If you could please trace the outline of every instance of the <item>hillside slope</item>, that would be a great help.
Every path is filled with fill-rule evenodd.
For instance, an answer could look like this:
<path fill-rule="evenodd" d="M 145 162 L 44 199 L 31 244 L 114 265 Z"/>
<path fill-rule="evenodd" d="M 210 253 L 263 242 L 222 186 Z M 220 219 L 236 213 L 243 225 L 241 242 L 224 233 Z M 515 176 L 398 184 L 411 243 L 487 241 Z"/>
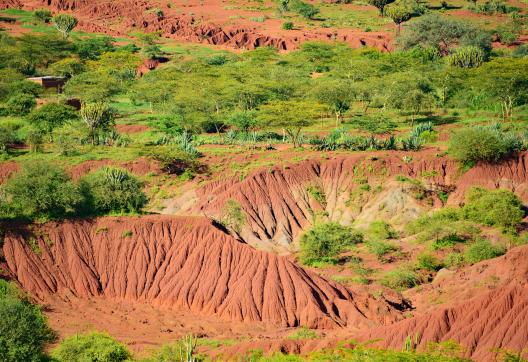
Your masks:
<path fill-rule="evenodd" d="M 262 321 L 284 326 L 305 326 L 313 328 L 362 327 L 391 322 L 399 317 L 399 312 L 384 301 L 379 301 L 365 293 L 353 293 L 346 288 L 304 270 L 286 258 L 254 250 L 249 246 L 238 242 L 212 225 L 209 220 L 202 218 L 150 216 L 138 218 L 105 218 L 93 221 L 78 221 L 50 224 L 31 232 L 20 229 L 6 233 L 3 249 L 8 269 L 24 289 L 43 300 L 52 295 L 74 296 L 84 298 L 98 296 L 143 302 L 215 316 L 234 321 Z"/>

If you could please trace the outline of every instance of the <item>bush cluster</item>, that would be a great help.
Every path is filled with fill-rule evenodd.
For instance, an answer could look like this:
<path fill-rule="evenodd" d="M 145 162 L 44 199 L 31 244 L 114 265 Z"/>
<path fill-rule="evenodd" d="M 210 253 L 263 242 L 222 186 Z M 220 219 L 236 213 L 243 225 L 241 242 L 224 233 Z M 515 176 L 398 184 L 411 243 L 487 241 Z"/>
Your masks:
<path fill-rule="evenodd" d="M 3 218 L 56 219 L 80 215 L 97 215 L 111 213 L 134 212 L 140 212 L 147 202 L 147 198 L 141 189 L 142 183 L 136 178 L 125 170 L 114 168 L 104 168 L 84 177 L 79 184 L 75 184 L 62 168 L 53 164 L 42 162 L 32 162 L 23 166 L 21 170 L 13 175 L 3 187 L 0 202 L 4 204 Z"/>
<path fill-rule="evenodd" d="M 300 240 L 300 247 L 301 251 L 300 256 L 302 263 L 308 265 L 315 265 L 318 263 L 333 263 L 337 262 L 337 257 L 347 248 L 359 243 L 363 242 L 363 235 L 349 227 L 343 226 L 335 222 L 317 224 L 303 235 Z"/>
<path fill-rule="evenodd" d="M 463 128 L 454 132 L 450 139 L 449 146 L 449 154 L 461 162 L 470 165 L 480 161 L 489 162 L 497 162 L 519 151 L 524 147 L 523 140 L 513 133 L 503 131 L 498 124 L 491 126 L 476 126 Z"/>

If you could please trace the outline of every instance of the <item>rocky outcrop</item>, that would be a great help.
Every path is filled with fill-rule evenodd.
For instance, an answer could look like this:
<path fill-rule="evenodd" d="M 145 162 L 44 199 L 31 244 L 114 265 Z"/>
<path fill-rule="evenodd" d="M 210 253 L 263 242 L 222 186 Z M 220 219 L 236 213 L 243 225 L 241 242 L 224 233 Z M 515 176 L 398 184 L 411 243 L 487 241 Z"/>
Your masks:
<path fill-rule="evenodd" d="M 236 321 L 261 321 L 284 326 L 306 326 L 312 328 L 365 327 L 395 321 L 401 314 L 386 302 L 377 300 L 365 293 L 353 293 L 348 289 L 305 270 L 283 257 L 258 251 L 237 241 L 213 225 L 206 218 L 151 216 L 131 218 L 106 218 L 90 221 L 76 221 L 50 224 L 30 230 L 12 227 L 7 228 L 3 249 L 7 269 L 26 291 L 44 301 L 51 296 L 86 298 L 97 296 L 113 299 L 143 302 Z"/>

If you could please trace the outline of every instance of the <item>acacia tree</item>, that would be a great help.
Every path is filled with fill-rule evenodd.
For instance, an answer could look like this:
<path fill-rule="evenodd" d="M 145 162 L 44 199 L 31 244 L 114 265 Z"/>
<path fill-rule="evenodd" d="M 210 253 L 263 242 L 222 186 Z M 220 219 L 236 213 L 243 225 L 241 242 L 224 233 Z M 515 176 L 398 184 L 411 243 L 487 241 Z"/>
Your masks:
<path fill-rule="evenodd" d="M 58 31 L 62 34 L 63 38 L 66 39 L 68 38 L 71 31 L 77 26 L 78 22 L 76 18 L 75 17 L 68 14 L 59 14 L 54 17 L 53 18 L 53 22 Z"/>
<path fill-rule="evenodd" d="M 500 102 L 501 110 L 503 119 L 512 119 L 514 107 L 528 103 L 528 73 L 525 71 L 528 67 L 528 59 L 524 58 L 512 59 L 497 59 L 485 64 L 478 68 L 474 79 L 476 87 L 480 88 L 484 87 L 485 91 Z"/>
<path fill-rule="evenodd" d="M 113 116 L 113 112 L 106 103 L 84 103 L 81 108 L 80 113 L 80 117 L 86 124 L 89 128 L 90 132 L 90 136 L 93 146 L 95 143 L 95 137 L 98 130 L 105 130 L 111 127 L 114 123 Z"/>
<path fill-rule="evenodd" d="M 398 27 L 398 34 L 401 30 L 401 23 L 410 19 L 413 13 L 411 9 L 402 4 L 395 3 L 387 7 L 385 11 L 386 15 L 389 16 Z"/>
<path fill-rule="evenodd" d="M 290 100 L 288 101 L 273 101 L 261 106 L 259 110 L 259 120 L 264 124 L 270 127 L 282 127 L 288 136 L 291 138 L 294 148 L 296 148 L 301 144 L 299 142 L 302 129 L 313 124 L 317 116 L 324 110 L 320 104 L 306 101 L 298 101 Z"/>
<path fill-rule="evenodd" d="M 322 84 L 314 90 L 316 99 L 330 108 L 334 114 L 336 119 L 336 127 L 342 121 L 344 113 L 350 109 L 351 102 L 354 100 L 354 90 L 345 82 L 331 82 Z"/>
<path fill-rule="evenodd" d="M 381 16 L 383 17 L 385 13 L 384 11 L 385 7 L 386 6 L 391 3 L 395 1 L 393 0 L 368 0 L 368 3 L 371 5 L 376 7 L 379 11 Z"/>

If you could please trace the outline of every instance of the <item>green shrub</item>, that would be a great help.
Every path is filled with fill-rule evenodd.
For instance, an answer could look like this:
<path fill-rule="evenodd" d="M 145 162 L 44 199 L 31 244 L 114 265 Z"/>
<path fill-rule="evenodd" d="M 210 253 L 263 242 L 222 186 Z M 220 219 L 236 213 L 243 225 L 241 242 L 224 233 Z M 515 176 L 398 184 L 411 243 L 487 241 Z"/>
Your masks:
<path fill-rule="evenodd" d="M 152 357 L 142 360 L 142 362 L 163 362 L 186 361 L 190 361 L 197 362 L 204 361 L 204 358 L 197 355 L 195 350 L 197 343 L 197 339 L 192 336 L 186 336 L 181 338 L 175 342 L 167 345 L 162 346 L 159 350 L 154 353 Z"/>
<path fill-rule="evenodd" d="M 386 272 L 382 277 L 380 281 L 382 285 L 395 290 L 399 291 L 411 288 L 419 284 L 419 279 L 418 275 L 414 271 L 409 268 L 402 267 Z"/>
<path fill-rule="evenodd" d="M 69 106 L 55 103 L 48 103 L 30 113 L 28 117 L 28 120 L 31 124 L 49 134 L 51 134 L 54 128 L 58 127 L 69 121 L 78 119 L 78 115 L 75 109 Z"/>
<path fill-rule="evenodd" d="M 130 360 L 131 355 L 125 345 L 116 341 L 107 334 L 94 332 L 82 335 L 75 335 L 64 340 L 60 344 L 57 348 L 52 351 L 52 356 L 60 362 L 77 362 L 81 361 L 100 362 L 118 362 Z"/>
<path fill-rule="evenodd" d="M 452 268 L 458 268 L 464 265 L 465 261 L 464 259 L 464 255 L 458 252 L 452 252 L 448 254 L 447 254 L 445 258 L 444 259 L 444 263 L 447 267 Z"/>
<path fill-rule="evenodd" d="M 22 361 L 33 362 L 38 362 L 43 361 L 45 356 L 44 349 L 45 345 L 54 339 L 54 333 L 48 328 L 46 319 L 39 309 L 26 301 L 18 299 L 18 293 L 15 287 L 0 279 L 0 360 L 4 362 L 18 362 Z"/>
<path fill-rule="evenodd" d="M 221 224 L 239 234 L 246 221 L 246 217 L 240 204 L 236 200 L 230 199 L 225 204 L 222 210 L 221 215 L 219 220 Z"/>
<path fill-rule="evenodd" d="M 399 250 L 399 248 L 397 245 L 383 241 L 377 240 L 369 240 L 366 244 L 367 250 L 371 253 L 375 255 L 378 259 L 382 260 L 386 254 Z"/>
<path fill-rule="evenodd" d="M 442 268 L 443 266 L 442 262 L 441 262 L 433 255 L 429 253 L 422 253 L 417 256 L 417 268 L 430 271 L 436 271 Z"/>
<path fill-rule="evenodd" d="M 464 255 L 465 259 L 470 263 L 474 264 L 483 260 L 491 259 L 503 255 L 505 252 L 505 248 L 491 244 L 491 242 L 485 239 L 479 239 L 473 243 L 466 248 Z"/>
<path fill-rule="evenodd" d="M 48 23 L 50 22 L 52 18 L 52 14 L 50 10 L 46 9 L 38 9 L 33 12 L 33 16 L 35 20 L 40 21 L 38 22 Z"/>
<path fill-rule="evenodd" d="M 9 147 L 16 142 L 16 135 L 14 131 L 10 128 L 8 127 L 0 126 L 0 153 L 8 151 Z"/>
<path fill-rule="evenodd" d="M 482 188 L 474 187 L 469 190 L 466 198 L 466 202 L 462 211 L 465 218 L 489 226 L 501 227 L 505 229 L 510 229 L 514 228 L 521 222 L 525 215 L 522 202 L 515 194 L 508 190 L 500 189 L 490 191 Z"/>
<path fill-rule="evenodd" d="M 123 169 L 111 167 L 104 167 L 82 178 L 81 183 L 81 188 L 86 198 L 90 212 L 97 214 L 114 213 L 134 213 L 141 212 L 142 208 L 147 204 L 148 200 L 142 189 L 143 184 L 134 176 L 127 171 Z"/>
<path fill-rule="evenodd" d="M 521 140 L 513 134 L 504 132 L 498 126 L 474 126 L 460 129 L 454 132 L 450 139 L 449 148 L 449 154 L 463 163 L 468 164 L 473 164 L 479 161 L 490 162 L 496 162 L 507 157 L 521 149 L 523 145 Z"/>
<path fill-rule="evenodd" d="M 319 336 L 316 331 L 312 330 L 308 328 L 302 327 L 289 335 L 288 338 L 289 339 L 295 340 L 312 339 L 318 338 Z"/>
<path fill-rule="evenodd" d="M 346 249 L 346 248 L 362 242 L 363 238 L 362 234 L 355 231 L 349 227 L 343 226 L 335 222 L 329 222 L 315 225 L 311 230 L 302 235 L 300 240 L 301 258 L 302 264 L 311 265 L 321 262 L 335 262 L 338 255 Z"/>
<path fill-rule="evenodd" d="M 291 10 L 296 12 L 303 17 L 307 19 L 311 19 L 321 11 L 318 8 L 311 4 L 298 0 L 296 0 L 291 7 Z"/>
<path fill-rule="evenodd" d="M 379 240 L 393 239 L 397 237 L 398 235 L 394 229 L 387 223 L 383 221 L 379 220 L 371 223 L 365 232 L 366 236 L 369 240 L 376 240 L 381 241 Z"/>
<path fill-rule="evenodd" d="M 61 218 L 67 216 L 74 215 L 84 200 L 82 195 L 77 187 L 73 183 L 63 169 L 53 164 L 42 162 L 32 162 L 25 165 L 6 182 L 5 189 L 6 199 L 10 201 L 15 217 L 43 218 L 46 219 L 55 218 Z"/>
<path fill-rule="evenodd" d="M 478 47 L 474 46 L 468 46 L 466 47 L 461 47 L 455 50 L 447 59 L 449 65 L 458 67 L 463 68 L 472 68 L 480 66 L 484 62 L 485 58 L 485 54 L 483 50 Z"/>
<path fill-rule="evenodd" d="M 287 30 L 293 30 L 294 28 L 294 23 L 292 22 L 286 22 L 282 24 L 282 29 Z"/>
<path fill-rule="evenodd" d="M 29 94 L 16 94 L 11 97 L 6 103 L 6 107 L 7 111 L 10 115 L 17 116 L 22 116 L 26 115 L 31 112 L 36 105 L 36 101 L 34 96 Z"/>

